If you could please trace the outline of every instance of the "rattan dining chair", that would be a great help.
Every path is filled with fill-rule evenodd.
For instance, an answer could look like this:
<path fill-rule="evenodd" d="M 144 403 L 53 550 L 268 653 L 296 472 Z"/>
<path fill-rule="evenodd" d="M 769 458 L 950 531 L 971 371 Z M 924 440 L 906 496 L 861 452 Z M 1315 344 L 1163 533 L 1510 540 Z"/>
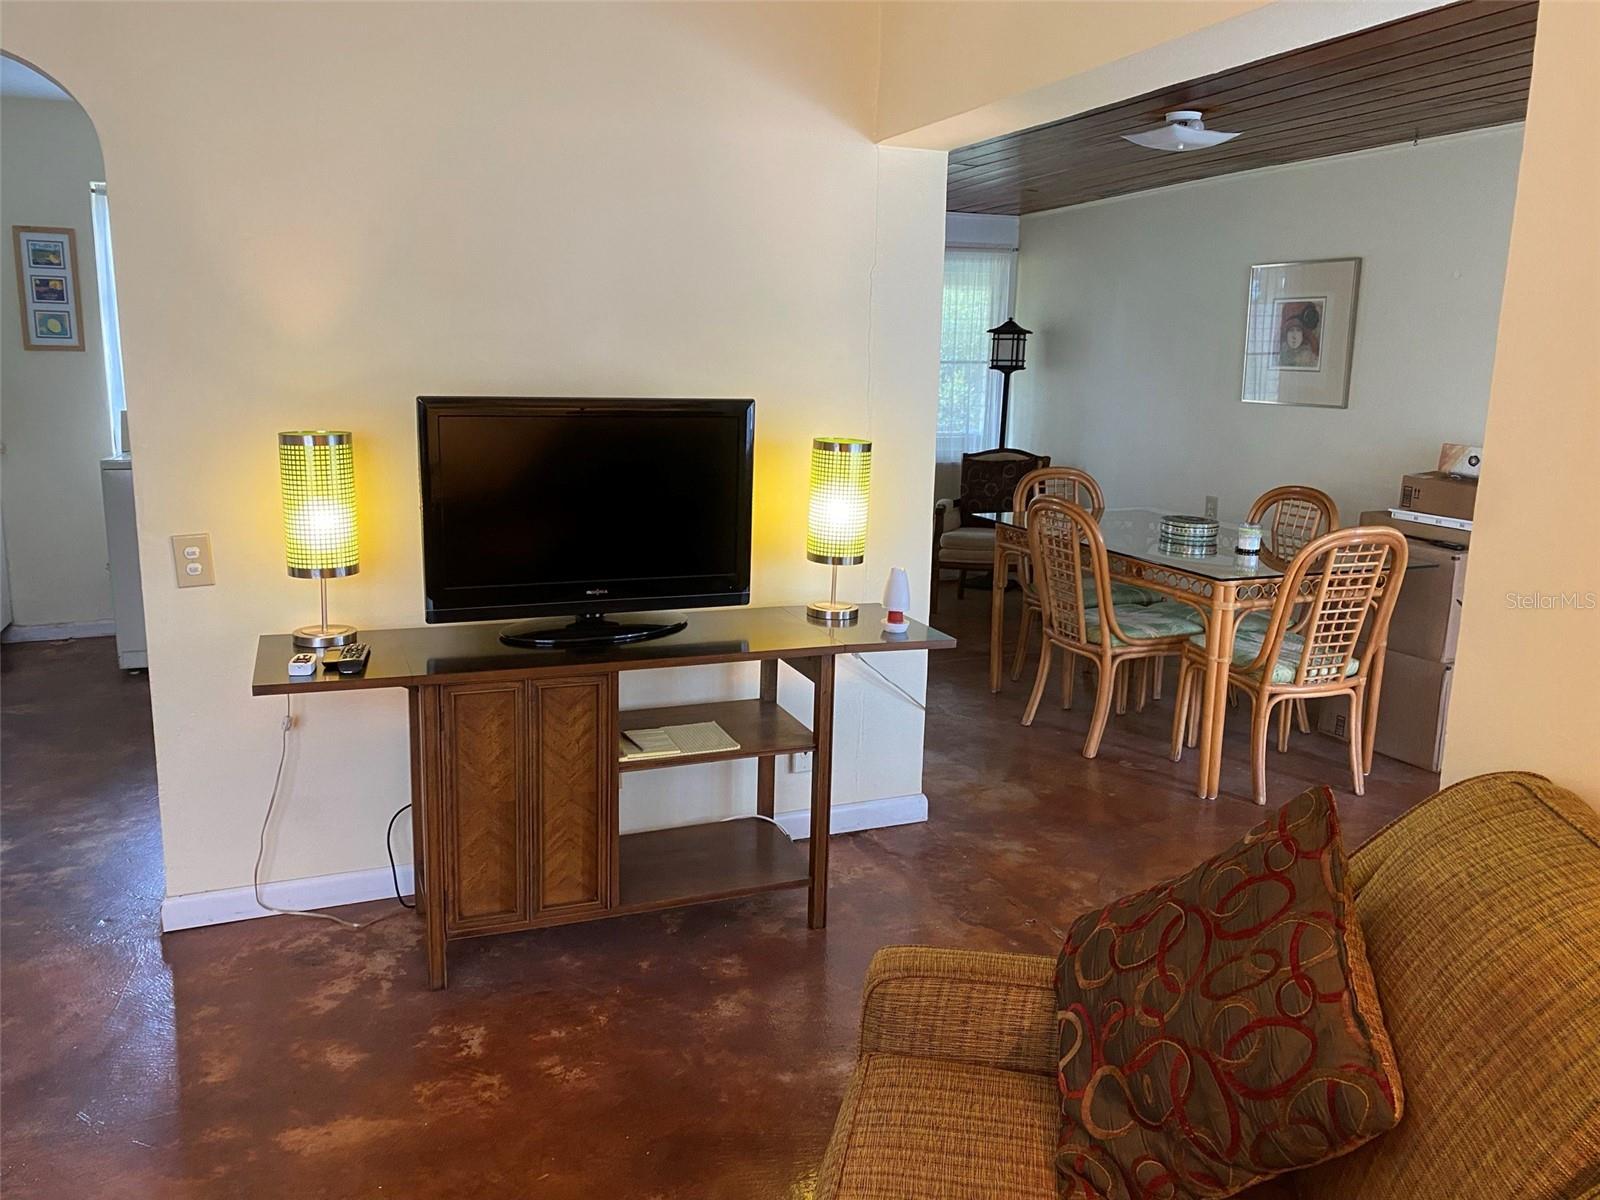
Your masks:
<path fill-rule="evenodd" d="M 1087 510 L 1097 523 L 1104 511 L 1104 495 L 1100 485 L 1087 471 L 1074 467 L 1057 467 L 1045 466 L 1030 471 L 1019 480 L 1013 495 L 1013 511 L 1024 512 L 1034 499 L 1047 495 L 1065 499 Z"/>
<path fill-rule="evenodd" d="M 1251 748 L 1253 793 L 1257 804 L 1266 804 L 1266 745 L 1272 710 L 1277 705 L 1318 697 L 1345 695 L 1350 700 L 1349 737 L 1353 791 L 1364 794 L 1364 773 L 1370 769 L 1371 734 L 1378 712 L 1377 694 L 1390 619 L 1403 581 L 1409 547 L 1403 534 L 1387 527 L 1356 527 L 1327 533 L 1306 543 L 1288 566 L 1264 627 L 1242 624 L 1236 634 L 1228 684 L 1252 700 Z M 1198 738 L 1205 662 L 1205 637 L 1190 637 L 1182 655 L 1172 731 L 1171 758 L 1179 762 L 1185 743 L 1192 746 Z M 1287 729 L 1280 725 L 1280 750 Z"/>
<path fill-rule="evenodd" d="M 1074 467 L 1053 467 L 1045 466 L 1031 471 L 1020 479 L 1013 493 L 1012 512 L 1026 512 L 1030 503 L 1041 496 L 1049 495 L 1065 499 L 1085 509 L 1097 523 L 1104 512 L 1104 496 L 1098 482 L 1086 472 Z M 1029 565 L 1025 560 L 1018 575 L 1023 598 L 1021 620 L 1012 666 L 1011 679 L 1019 679 L 1025 658 L 1032 625 L 1039 613 L 1039 599 L 1037 589 L 1032 580 Z"/>
<path fill-rule="evenodd" d="M 1246 518 L 1247 523 L 1263 523 L 1262 557 L 1280 567 L 1286 565 L 1309 541 L 1339 527 L 1339 515 L 1336 503 L 1325 492 L 1307 485 L 1283 485 L 1271 489 L 1259 496 L 1252 505 Z M 1280 714 L 1279 751 L 1287 751 L 1292 709 L 1300 731 L 1309 734 L 1311 729 L 1305 701 L 1301 699 L 1282 709 Z M 1246 618 L 1251 623 L 1264 628 L 1264 614 Z"/>
<path fill-rule="evenodd" d="M 1082 469 L 1071 467 L 1043 467 L 1032 471 L 1019 480 L 1012 500 L 1012 512 L 1026 512 L 1032 501 L 1042 496 L 1055 496 L 1084 508 L 1097 523 L 1104 513 L 1105 503 L 1102 489 L 1092 475 Z M 1029 564 L 1025 562 L 1018 576 L 1023 595 L 1021 621 L 1012 664 L 1011 679 L 1020 679 L 1026 657 L 1033 624 L 1039 617 L 1040 602 L 1037 588 L 1033 582 Z M 1121 604 L 1152 604 L 1164 599 L 1160 594 L 1129 584 L 1117 582 L 1112 585 L 1113 602 Z M 1091 607 L 1098 603 L 1098 593 L 1087 598 Z M 1141 680 L 1141 710 L 1146 683 Z M 1159 676 L 1157 678 L 1155 697 L 1160 698 Z M 1125 699 L 1119 699 L 1119 713 L 1125 706 Z"/>
<path fill-rule="evenodd" d="M 1096 700 L 1082 754 L 1086 758 L 1096 758 L 1108 719 L 1119 670 L 1125 672 L 1132 663 L 1179 652 L 1204 626 L 1196 609 L 1173 599 L 1150 605 L 1091 604 L 1089 600 L 1113 595 L 1105 540 L 1091 512 L 1067 500 L 1048 495 L 1034 499 L 1027 510 L 1030 572 L 1037 588 L 1043 637 L 1037 674 L 1022 722 L 1025 727 L 1033 722 L 1049 678 L 1054 649 L 1065 652 L 1062 679 L 1064 709 L 1070 704 L 1073 669 L 1081 658 L 1097 668 Z"/>
<path fill-rule="evenodd" d="M 1324 491 L 1304 485 L 1286 485 L 1273 488 L 1259 496 L 1250 508 L 1246 521 L 1250 523 L 1263 523 L 1263 553 L 1287 564 L 1309 541 L 1339 527 L 1339 515 L 1336 503 Z M 1271 521 L 1262 520 L 1271 512 Z"/>

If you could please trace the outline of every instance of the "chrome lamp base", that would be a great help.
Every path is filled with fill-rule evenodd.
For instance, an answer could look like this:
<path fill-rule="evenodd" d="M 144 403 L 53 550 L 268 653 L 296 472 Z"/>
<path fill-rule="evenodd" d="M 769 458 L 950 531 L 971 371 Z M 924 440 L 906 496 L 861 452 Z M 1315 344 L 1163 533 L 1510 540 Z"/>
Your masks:
<path fill-rule="evenodd" d="M 357 638 L 357 629 L 351 625 L 334 624 L 306 626 L 294 630 L 292 637 L 295 646 L 308 649 L 343 646 L 355 642 Z"/>
<path fill-rule="evenodd" d="M 815 601 L 807 604 L 806 611 L 808 618 L 830 624 L 848 624 L 855 623 L 860 615 L 858 605 L 831 601 Z"/>

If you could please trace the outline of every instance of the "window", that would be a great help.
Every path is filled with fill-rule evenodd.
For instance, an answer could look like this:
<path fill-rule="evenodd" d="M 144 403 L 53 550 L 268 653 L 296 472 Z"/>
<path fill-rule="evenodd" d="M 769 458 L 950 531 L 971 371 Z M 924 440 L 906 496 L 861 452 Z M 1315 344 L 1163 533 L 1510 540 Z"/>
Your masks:
<path fill-rule="evenodd" d="M 93 182 L 91 186 L 91 211 L 96 254 L 96 271 L 100 306 L 112 447 L 116 453 L 128 452 L 122 434 L 122 417 L 125 407 L 122 360 L 107 191 L 105 182 Z"/>
<path fill-rule="evenodd" d="M 989 329 L 1000 324 L 1010 315 L 1014 298 L 1015 252 L 1008 249 L 946 249 L 943 285 L 940 388 L 937 446 L 938 462 L 959 461 L 962 454 L 994 448 L 997 444 L 1001 382 L 1000 374 L 989 370 Z"/>

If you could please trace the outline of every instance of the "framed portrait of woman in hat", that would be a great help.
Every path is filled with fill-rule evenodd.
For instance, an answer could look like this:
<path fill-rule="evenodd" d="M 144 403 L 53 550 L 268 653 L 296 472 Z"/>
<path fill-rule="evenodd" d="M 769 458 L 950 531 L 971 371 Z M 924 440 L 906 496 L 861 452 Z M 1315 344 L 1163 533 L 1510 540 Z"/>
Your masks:
<path fill-rule="evenodd" d="M 1248 403 L 1347 408 L 1355 324 L 1359 258 L 1254 265 L 1251 270 L 1246 311 L 1241 399 Z"/>

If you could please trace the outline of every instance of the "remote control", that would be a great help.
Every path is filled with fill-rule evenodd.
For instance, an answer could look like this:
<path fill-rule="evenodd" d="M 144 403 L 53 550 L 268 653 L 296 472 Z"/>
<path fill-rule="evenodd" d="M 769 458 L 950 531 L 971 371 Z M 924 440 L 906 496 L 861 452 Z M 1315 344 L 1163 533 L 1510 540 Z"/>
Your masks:
<path fill-rule="evenodd" d="M 313 674 L 316 668 L 316 656 L 309 652 L 301 652 L 293 655 L 288 662 L 287 673 L 291 676 L 305 676 Z"/>
<path fill-rule="evenodd" d="M 365 643 L 353 643 L 336 650 L 330 649 L 325 652 L 324 667 L 336 669 L 341 675 L 359 675 L 366 669 L 370 655 L 370 647 Z"/>

